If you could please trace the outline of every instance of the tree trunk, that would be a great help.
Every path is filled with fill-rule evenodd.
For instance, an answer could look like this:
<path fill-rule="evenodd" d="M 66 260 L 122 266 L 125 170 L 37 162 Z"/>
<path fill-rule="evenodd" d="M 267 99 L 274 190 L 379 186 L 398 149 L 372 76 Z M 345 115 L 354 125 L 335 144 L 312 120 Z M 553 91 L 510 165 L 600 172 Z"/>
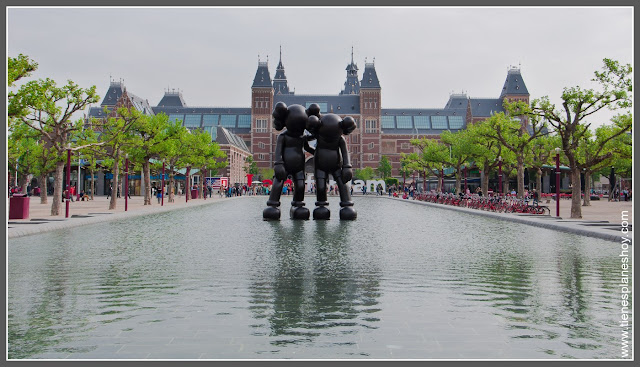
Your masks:
<path fill-rule="evenodd" d="M 517 196 L 520 200 L 524 198 L 524 161 L 522 156 L 518 156 L 517 161 Z"/>
<path fill-rule="evenodd" d="M 47 178 L 48 178 L 46 173 L 43 173 L 40 177 L 40 203 L 43 204 L 47 204 L 48 202 L 48 196 L 47 194 L 48 190 L 47 186 L 48 186 Z"/>
<path fill-rule="evenodd" d="M 585 181 L 585 188 L 584 195 L 583 206 L 591 206 L 590 201 L 591 181 L 591 175 L 590 171 L 585 171 L 585 177 L 584 175 Z"/>
<path fill-rule="evenodd" d="M 28 182 L 29 184 L 28 174 L 23 174 L 19 179 L 19 185 L 21 189 L 21 193 L 26 194 L 28 195 L 27 190 Z"/>
<path fill-rule="evenodd" d="M 483 177 L 482 176 L 481 188 L 483 195 L 487 195 L 489 186 L 489 172 L 487 171 L 485 171 Z"/>
<path fill-rule="evenodd" d="M 571 214 L 571 218 L 575 218 L 577 219 L 582 218 L 581 211 L 581 179 L 580 175 L 581 171 L 579 168 L 573 168 L 571 172 L 572 192 Z"/>
<path fill-rule="evenodd" d="M 56 216 L 60 214 L 60 210 L 61 206 L 63 190 L 63 173 L 65 165 L 65 162 L 61 161 L 56 162 L 56 167 L 54 181 L 54 191 L 51 210 L 51 215 Z"/>
<path fill-rule="evenodd" d="M 175 193 L 174 186 L 174 175 L 172 174 L 170 174 L 169 187 L 169 202 L 173 202 L 174 200 L 174 191 Z"/>
<path fill-rule="evenodd" d="M 536 188 L 539 194 L 542 194 L 542 171 L 541 167 L 539 167 L 537 168 L 536 177 Z"/>
<path fill-rule="evenodd" d="M 95 171 L 92 169 L 90 170 L 91 180 L 90 188 L 91 192 L 91 200 L 94 200 L 95 186 Z"/>
<path fill-rule="evenodd" d="M 201 170 L 201 180 L 200 178 L 199 186 L 200 198 L 204 198 L 205 197 L 204 188 L 203 181 L 204 183 L 203 177 L 204 179 L 204 173 L 206 169 L 206 167 L 202 167 Z M 249 187 L 248 189 L 250 189 Z"/>
<path fill-rule="evenodd" d="M 144 188 L 145 186 L 144 195 L 144 205 L 151 205 L 151 194 L 150 171 L 150 166 L 148 158 L 145 158 L 142 165 L 142 168 L 144 180 Z"/>
<path fill-rule="evenodd" d="M 119 184 L 119 151 L 114 158 L 114 163 L 112 172 L 113 176 L 112 183 L 112 192 L 109 205 L 109 210 L 115 210 L 117 205 L 117 196 Z"/>
<path fill-rule="evenodd" d="M 503 186 L 505 195 L 510 193 L 509 180 L 509 176 L 507 175 L 506 174 L 503 180 Z"/>
<path fill-rule="evenodd" d="M 459 170 L 457 170 L 455 175 L 456 181 L 456 194 L 459 194 L 461 191 L 462 193 L 461 186 L 461 178 Z"/>

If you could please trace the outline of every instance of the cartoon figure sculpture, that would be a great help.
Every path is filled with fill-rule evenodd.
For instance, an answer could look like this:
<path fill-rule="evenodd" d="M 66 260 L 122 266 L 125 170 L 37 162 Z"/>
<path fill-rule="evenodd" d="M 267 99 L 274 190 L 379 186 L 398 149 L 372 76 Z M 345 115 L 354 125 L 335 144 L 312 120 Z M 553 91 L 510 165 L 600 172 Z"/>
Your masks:
<path fill-rule="evenodd" d="M 295 104 L 288 107 L 282 102 L 278 102 L 272 112 L 274 128 L 280 132 L 286 126 L 286 130 L 278 135 L 276 143 L 273 186 L 267 203 L 268 207 L 263 210 L 263 220 L 280 220 L 279 206 L 284 182 L 288 176 L 292 177 L 294 188 L 294 195 L 290 212 L 291 219 L 300 219 L 307 220 L 310 216 L 309 210 L 304 207 L 304 178 L 305 158 L 303 149 L 313 154 L 314 150 L 309 147 L 307 137 L 303 136 L 308 118 L 308 112 L 303 106 Z"/>
<path fill-rule="evenodd" d="M 350 197 L 349 189 L 346 185 L 352 178 L 353 174 L 345 139 L 341 135 L 349 135 L 356 127 L 353 117 L 345 117 L 344 120 L 338 115 L 332 113 L 320 115 L 318 105 L 313 104 L 308 108 L 309 116 L 306 129 L 317 139 L 314 156 L 317 197 L 316 207 L 313 212 L 313 219 L 330 219 L 327 197 L 327 181 L 330 173 L 338 185 L 340 196 L 340 220 L 355 220 L 357 215 Z"/>

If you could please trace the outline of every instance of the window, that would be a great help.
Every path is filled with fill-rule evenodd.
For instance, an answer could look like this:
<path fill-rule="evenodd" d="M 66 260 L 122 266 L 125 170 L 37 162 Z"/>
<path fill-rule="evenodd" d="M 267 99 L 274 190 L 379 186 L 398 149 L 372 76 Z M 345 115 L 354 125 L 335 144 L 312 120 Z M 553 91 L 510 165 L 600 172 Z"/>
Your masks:
<path fill-rule="evenodd" d="M 236 115 L 221 115 L 221 118 L 220 123 L 223 127 L 230 128 L 235 128 L 236 126 Z"/>
<path fill-rule="evenodd" d="M 447 121 L 446 116 L 431 116 L 432 126 L 433 129 L 447 129 Z"/>
<path fill-rule="evenodd" d="M 396 116 L 397 124 L 397 128 L 400 129 L 409 129 L 413 128 L 412 124 L 412 120 L 411 116 Z"/>
<path fill-rule="evenodd" d="M 375 154 L 369 154 L 369 160 L 372 161 L 375 159 Z"/>
<path fill-rule="evenodd" d="M 264 154 L 261 153 L 259 154 L 258 155 L 259 160 L 264 160 Z"/>
<path fill-rule="evenodd" d="M 368 149 L 373 149 L 374 148 L 374 144 L 372 141 L 371 143 L 369 143 L 368 147 L 370 148 Z"/>
<path fill-rule="evenodd" d="M 429 129 L 431 128 L 429 118 L 428 116 L 414 116 L 414 123 L 416 128 L 421 129 Z"/>
<path fill-rule="evenodd" d="M 265 147 L 265 146 L 264 142 L 260 142 L 259 141 L 258 146 L 260 149 L 264 149 Z"/>
<path fill-rule="evenodd" d="M 200 127 L 200 125 L 201 115 L 197 114 L 199 115 L 186 115 L 186 117 L 184 121 L 184 126 L 187 127 Z"/>
<path fill-rule="evenodd" d="M 401 149 L 405 150 L 408 149 L 409 149 L 409 143 L 401 143 Z"/>
<path fill-rule="evenodd" d="M 239 115 L 238 118 L 238 128 L 250 128 L 251 120 L 251 115 Z"/>
<path fill-rule="evenodd" d="M 462 129 L 464 124 L 464 121 L 462 116 L 450 116 L 448 117 L 449 121 L 449 127 L 452 129 Z"/>
<path fill-rule="evenodd" d="M 395 128 L 395 117 L 393 116 L 382 116 L 381 119 L 382 129 L 389 128 Z"/>
<path fill-rule="evenodd" d="M 180 114 L 172 114 L 170 115 L 169 116 L 169 121 L 171 122 L 175 122 L 177 120 L 181 122 L 185 121 L 184 120 L 184 115 Z"/>
<path fill-rule="evenodd" d="M 377 120 L 365 120 L 365 133 L 377 133 L 378 129 L 377 128 Z"/>
<path fill-rule="evenodd" d="M 216 126 L 218 125 L 219 115 L 215 114 L 213 115 L 209 115 L 205 114 L 204 116 L 203 114 L 203 126 Z"/>
<path fill-rule="evenodd" d="M 323 113 L 327 113 L 328 111 L 328 104 L 326 103 L 310 102 L 306 102 L 305 106 L 306 106 L 307 109 L 311 104 L 315 103 L 319 105 L 320 107 L 320 112 Z"/>
<path fill-rule="evenodd" d="M 262 133 L 268 132 L 268 120 L 266 119 L 257 119 L 256 122 L 256 127 L 255 132 Z"/>

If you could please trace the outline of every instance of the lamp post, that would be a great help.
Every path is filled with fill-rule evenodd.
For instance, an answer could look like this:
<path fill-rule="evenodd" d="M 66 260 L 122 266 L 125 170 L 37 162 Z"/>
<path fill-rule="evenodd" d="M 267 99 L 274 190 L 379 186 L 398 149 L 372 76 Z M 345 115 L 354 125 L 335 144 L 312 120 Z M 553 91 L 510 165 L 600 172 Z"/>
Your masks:
<path fill-rule="evenodd" d="M 560 148 L 555 148 L 556 154 L 556 216 L 560 218 L 560 205 L 559 207 L 560 199 Z"/>
<path fill-rule="evenodd" d="M 129 171 L 128 173 L 129 165 L 128 154 L 129 153 L 125 154 L 125 188 L 124 192 L 125 196 L 125 211 L 129 210 L 128 209 L 128 190 L 129 192 L 128 183 L 128 179 Z"/>
<path fill-rule="evenodd" d="M 186 202 L 188 202 L 191 189 L 190 191 L 190 166 L 188 166 L 186 170 L 185 185 L 185 192 Z"/>
<path fill-rule="evenodd" d="M 165 159 L 163 159 L 162 171 L 162 175 L 161 194 L 161 206 L 163 206 L 164 201 L 165 183 Z"/>
<path fill-rule="evenodd" d="M 67 156 L 66 189 L 66 205 L 65 218 L 69 218 L 70 204 L 70 177 L 71 171 L 70 173 L 71 155 L 71 146 L 69 143 L 67 146 Z"/>
<path fill-rule="evenodd" d="M 76 193 L 77 197 L 76 200 L 80 201 L 80 188 L 81 174 L 80 169 L 82 162 L 82 161 L 79 156 L 78 159 L 78 171 L 77 186 Z"/>
<path fill-rule="evenodd" d="M 504 195 L 503 189 L 502 176 L 503 176 L 502 171 L 502 158 L 500 155 L 498 158 L 499 173 L 498 176 L 498 189 L 497 191 L 502 195 Z"/>

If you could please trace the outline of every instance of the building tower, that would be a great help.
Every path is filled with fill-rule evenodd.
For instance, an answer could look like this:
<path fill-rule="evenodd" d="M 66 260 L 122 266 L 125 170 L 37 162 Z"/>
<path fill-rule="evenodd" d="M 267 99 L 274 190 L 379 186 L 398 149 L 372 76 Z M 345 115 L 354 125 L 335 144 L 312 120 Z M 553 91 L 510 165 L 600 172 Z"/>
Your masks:
<path fill-rule="evenodd" d="M 505 100 L 509 102 L 520 101 L 529 104 L 530 95 L 524 82 L 521 74 L 520 67 L 511 66 L 508 72 L 500 97 L 501 102 L 504 103 Z M 524 118 L 522 120 L 524 126 L 528 125 L 528 119 Z"/>
<path fill-rule="evenodd" d="M 252 126 L 251 127 L 251 150 L 253 154 L 253 158 L 259 168 L 271 168 L 272 158 L 273 151 L 272 147 L 275 140 L 274 136 L 275 132 L 272 126 L 272 111 L 274 95 L 274 91 L 268 67 L 268 62 L 259 61 L 258 66 L 252 86 L 251 115 Z"/>
<path fill-rule="evenodd" d="M 375 168 L 377 167 L 381 158 L 380 154 L 381 150 L 381 130 L 380 126 L 381 116 L 381 89 L 375 68 L 375 57 L 374 62 L 370 63 L 365 62 L 365 67 L 360 85 L 360 103 L 361 119 L 359 128 L 361 137 L 359 150 L 361 158 L 358 163 L 358 168 L 362 168 L 368 166 Z"/>
<path fill-rule="evenodd" d="M 293 94 L 293 92 L 290 92 L 282 61 L 282 50 L 280 45 L 280 59 L 276 71 L 273 81 L 273 87 L 275 95 L 284 94 Z"/>
<path fill-rule="evenodd" d="M 352 46 L 351 58 L 351 62 L 346 68 L 347 74 L 347 78 L 344 85 L 344 89 L 340 93 L 341 95 L 346 94 L 359 94 L 360 90 L 360 83 L 358 79 L 358 66 L 354 63 L 353 54 L 353 48 Z"/>

